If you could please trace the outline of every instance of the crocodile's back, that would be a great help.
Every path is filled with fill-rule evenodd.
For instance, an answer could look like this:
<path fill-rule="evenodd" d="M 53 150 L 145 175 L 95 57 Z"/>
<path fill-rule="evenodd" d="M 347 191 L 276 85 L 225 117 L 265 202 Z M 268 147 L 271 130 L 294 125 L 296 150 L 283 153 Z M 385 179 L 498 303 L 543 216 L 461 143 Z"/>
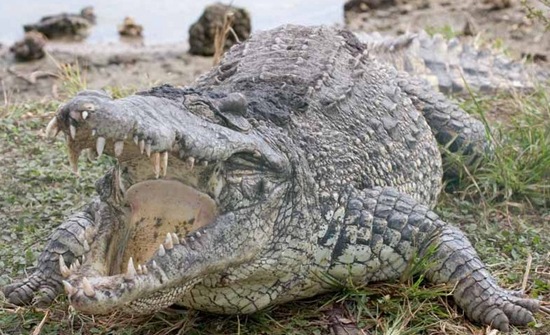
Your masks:
<path fill-rule="evenodd" d="M 439 192 L 441 184 L 441 158 L 434 138 L 425 120 L 398 85 L 398 73 L 393 67 L 369 57 L 362 44 L 350 32 L 326 27 L 311 27 L 285 26 L 268 32 L 255 34 L 244 44 L 233 47 L 218 67 L 199 79 L 195 87 L 220 93 L 242 92 L 249 101 L 248 116 L 258 120 L 263 120 L 290 138 L 306 159 L 320 188 L 321 195 L 338 193 L 339 188 L 348 185 L 361 189 L 377 186 L 392 186 L 428 204 L 433 204 Z"/>

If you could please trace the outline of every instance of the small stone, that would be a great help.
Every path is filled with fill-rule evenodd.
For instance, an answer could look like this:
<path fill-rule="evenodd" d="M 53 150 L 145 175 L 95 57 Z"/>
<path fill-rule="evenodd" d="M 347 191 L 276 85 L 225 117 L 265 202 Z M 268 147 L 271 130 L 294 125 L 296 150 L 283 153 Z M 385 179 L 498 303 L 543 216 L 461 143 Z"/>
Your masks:
<path fill-rule="evenodd" d="M 126 17 L 121 25 L 118 26 L 118 29 L 119 35 L 127 37 L 142 37 L 143 27 L 142 25 L 136 23 L 134 19 L 131 17 Z"/>
<path fill-rule="evenodd" d="M 41 33 L 36 31 L 31 31 L 26 33 L 22 41 L 19 41 L 10 47 L 10 51 L 14 54 L 16 59 L 22 61 L 28 61 L 35 60 L 43 58 L 45 54 L 44 49 L 47 40 L 45 36 Z"/>

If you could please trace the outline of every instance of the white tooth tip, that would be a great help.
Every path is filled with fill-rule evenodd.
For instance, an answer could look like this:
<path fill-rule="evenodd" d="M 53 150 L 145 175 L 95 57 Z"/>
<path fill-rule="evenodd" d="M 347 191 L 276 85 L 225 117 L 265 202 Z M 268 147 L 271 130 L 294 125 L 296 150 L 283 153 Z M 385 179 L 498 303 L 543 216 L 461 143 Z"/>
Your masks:
<path fill-rule="evenodd" d="M 168 152 L 163 152 L 161 156 L 161 163 L 160 168 L 163 176 L 166 176 L 167 172 L 168 160 L 169 156 Z"/>
<path fill-rule="evenodd" d="M 190 169 L 193 169 L 194 168 L 195 158 L 193 157 L 189 157 L 187 160 L 188 164 Z"/>
<path fill-rule="evenodd" d="M 68 281 L 62 280 L 63 285 L 66 293 L 69 297 L 77 292 L 77 289 L 72 286 Z"/>
<path fill-rule="evenodd" d="M 145 149 L 145 141 L 143 140 L 142 139 L 139 143 L 139 145 L 140 153 L 143 154 Z"/>
<path fill-rule="evenodd" d="M 180 244 L 179 238 L 176 233 L 171 233 L 172 240 L 174 244 Z"/>
<path fill-rule="evenodd" d="M 151 145 L 150 143 L 146 143 L 145 148 L 146 153 L 149 158 L 151 155 Z"/>
<path fill-rule="evenodd" d="M 118 157 L 122 154 L 124 146 L 124 142 L 122 141 L 117 141 L 114 146 L 115 156 Z"/>
<path fill-rule="evenodd" d="M 170 250 L 174 248 L 172 237 L 170 233 L 167 233 L 166 236 L 164 244 L 164 246 L 166 250 Z"/>
<path fill-rule="evenodd" d="M 98 137 L 96 143 L 96 149 L 98 157 L 102 155 L 103 152 L 105 147 L 106 139 L 103 137 Z"/>
<path fill-rule="evenodd" d="M 124 277 L 125 279 L 130 280 L 134 279 L 135 275 L 136 275 L 136 271 L 132 257 L 129 258 L 129 259 L 126 273 Z"/>
<path fill-rule="evenodd" d="M 83 290 L 85 295 L 89 297 L 94 297 L 95 295 L 95 291 L 90 283 L 86 277 L 83 277 L 82 280 Z"/>
<path fill-rule="evenodd" d="M 136 146 L 137 145 L 139 144 L 139 140 L 138 136 L 134 136 L 133 139 L 133 140 Z"/>
<path fill-rule="evenodd" d="M 162 257 L 163 256 L 167 253 L 166 252 L 164 247 L 161 243 L 158 250 L 158 255 Z"/>
<path fill-rule="evenodd" d="M 59 263 L 60 271 L 62 275 L 64 278 L 68 278 L 70 276 L 71 272 L 69 268 L 67 267 L 63 257 L 61 255 L 59 258 Z"/>
<path fill-rule="evenodd" d="M 70 133 L 71 138 L 74 140 L 76 136 L 76 127 L 74 125 L 70 125 L 69 127 Z"/>
<path fill-rule="evenodd" d="M 47 136 L 50 137 L 55 137 L 58 133 L 59 131 L 57 123 L 57 117 L 54 117 L 48 124 L 45 131 Z"/>
<path fill-rule="evenodd" d="M 87 111 L 83 111 L 81 115 L 83 120 L 86 120 L 88 118 L 89 114 Z"/>

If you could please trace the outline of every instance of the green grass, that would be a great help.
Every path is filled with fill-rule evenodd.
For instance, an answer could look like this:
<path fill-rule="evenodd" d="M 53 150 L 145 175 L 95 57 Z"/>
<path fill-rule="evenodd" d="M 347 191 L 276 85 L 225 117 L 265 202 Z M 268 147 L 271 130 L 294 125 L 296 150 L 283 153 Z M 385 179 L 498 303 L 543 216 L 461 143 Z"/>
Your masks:
<path fill-rule="evenodd" d="M 442 196 L 437 210 L 445 220 L 460 226 L 469 236 L 480 255 L 504 287 L 515 289 L 521 287 L 526 268 L 526 259 L 533 258 L 526 290 L 530 295 L 550 302 L 550 196 L 548 185 L 550 178 L 550 114 L 547 93 L 542 89 L 529 96 L 489 98 L 479 97 L 462 102 L 463 107 L 473 113 L 483 113 L 490 119 L 501 119 L 507 122 L 493 127 L 497 136 L 494 159 L 479 169 L 462 174 L 462 178 Z M 467 321 L 448 295 L 449 287 L 431 285 L 422 280 L 422 270 L 426 265 L 419 260 L 412 264 L 410 275 L 400 283 L 388 283 L 342 289 L 337 293 L 325 295 L 276 307 L 247 316 L 222 316 L 196 312 L 171 310 L 145 318 L 133 319 L 119 316 L 93 317 L 79 314 L 70 308 L 63 297 L 49 309 L 19 308 L 5 304 L 0 309 L 0 334 L 30 334 L 38 328 L 46 334 L 329 334 L 330 325 L 355 323 L 369 334 L 482 334 L 483 329 Z M 94 193 L 94 182 L 111 163 L 107 157 L 92 164 L 80 158 L 81 178 L 70 172 L 63 138 L 46 139 L 43 132 L 44 126 L 57 108 L 58 101 L 10 106 L 0 121 L 0 228 L 0 286 L 26 274 L 25 269 L 32 268 L 48 235 L 65 216 L 85 203 Z M 513 334 L 549 334 L 550 319 L 539 313 L 537 317 L 539 323 L 528 328 L 514 329 Z M 113 93 L 119 97 L 131 92 L 114 88 Z M 73 89 L 81 88 L 81 82 L 75 80 Z M 500 114 L 492 117 L 491 110 L 498 110 Z"/>

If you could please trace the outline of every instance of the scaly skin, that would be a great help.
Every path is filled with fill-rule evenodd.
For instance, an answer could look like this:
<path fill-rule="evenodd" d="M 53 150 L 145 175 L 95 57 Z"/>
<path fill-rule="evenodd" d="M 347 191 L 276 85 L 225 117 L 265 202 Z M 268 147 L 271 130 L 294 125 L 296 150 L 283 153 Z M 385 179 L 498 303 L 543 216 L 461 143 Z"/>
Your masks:
<path fill-rule="evenodd" d="M 219 313 L 250 313 L 269 306 L 335 289 L 323 279 L 328 274 L 340 282 L 359 284 L 400 278 L 417 254 L 431 264 L 426 274 L 430 281 L 455 286 L 454 299 L 472 320 L 505 331 L 512 325 L 526 325 L 540 305 L 537 301 L 518 297 L 497 285 L 464 235 L 432 211 L 442 185 L 442 161 L 436 141 L 468 156 L 479 157 L 490 148 L 480 123 L 438 94 L 431 92 L 426 84 L 368 56 L 368 51 L 351 33 L 330 28 L 287 26 L 254 35 L 248 42 L 233 47 L 218 67 L 198 79 L 191 88 L 181 89 L 163 86 L 115 101 L 102 92 L 84 91 L 62 107 L 46 129 L 51 135 L 61 130 L 67 134 L 71 165 L 76 169 L 77 156 L 85 149 L 118 157 L 118 164 L 96 185 L 99 195 L 85 221 L 93 221 L 93 234 L 81 233 L 86 224 L 80 224 L 76 239 L 60 238 L 67 234 L 62 228 L 46 248 L 37 274 L 4 290 L 10 302 L 29 303 L 40 290 L 50 289 L 49 300 L 59 291 L 59 277 L 65 277 L 64 287 L 72 305 L 83 313 L 102 314 L 118 311 L 134 314 L 148 314 L 176 303 L 192 308 Z M 67 270 L 66 264 L 83 255 L 82 264 Z M 59 268 L 42 261 L 62 256 Z M 64 252 L 52 252 L 54 243 L 62 244 Z M 50 282 L 41 279 L 46 270 L 52 274 Z M 81 245 L 89 245 L 89 251 L 82 253 Z"/>

